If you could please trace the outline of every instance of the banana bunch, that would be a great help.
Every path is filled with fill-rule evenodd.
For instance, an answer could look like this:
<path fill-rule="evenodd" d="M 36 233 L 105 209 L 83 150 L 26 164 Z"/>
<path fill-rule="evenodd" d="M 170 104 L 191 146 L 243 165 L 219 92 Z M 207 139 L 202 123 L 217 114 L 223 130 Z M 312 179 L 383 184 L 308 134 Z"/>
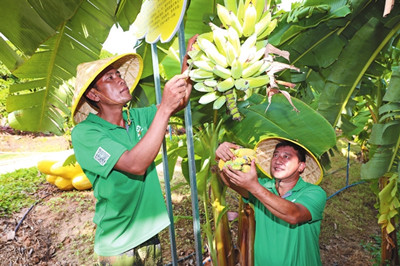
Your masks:
<path fill-rule="evenodd" d="M 72 165 L 68 165 L 64 166 L 64 160 L 59 161 L 49 160 L 43 160 L 38 162 L 37 166 L 39 171 L 46 175 L 46 180 L 50 183 L 55 185 L 61 190 L 65 190 L 65 191 L 74 189 L 80 190 L 84 190 L 92 188 L 92 185 L 80 166 L 77 162 Z"/>
<path fill-rule="evenodd" d="M 221 170 L 225 167 L 231 166 L 231 168 L 235 170 L 239 170 L 243 172 L 248 172 L 250 169 L 251 161 L 255 159 L 256 159 L 256 153 L 254 150 L 246 148 L 235 149 L 231 149 L 232 153 L 235 155 L 235 159 L 224 162 L 224 161 L 220 159 L 218 165 L 219 169 Z"/>
<path fill-rule="evenodd" d="M 238 121 L 242 119 L 236 104 L 238 98 L 246 98 L 252 94 L 253 90 L 263 87 L 270 83 L 271 75 L 267 75 L 267 71 L 273 64 L 273 57 L 266 53 L 267 48 L 264 40 L 277 27 L 277 20 L 273 19 L 270 11 L 264 11 L 265 0 L 237 0 L 225 0 L 224 5 L 217 4 L 217 14 L 222 24 L 222 28 L 209 22 L 212 31 L 199 36 L 193 46 L 194 50 L 187 52 L 190 58 L 188 62 L 192 68 L 188 73 L 189 77 L 196 83 L 194 89 L 205 94 L 198 100 L 200 104 L 208 104 L 213 102 L 213 109 L 218 110 L 225 104 L 233 119 Z"/>

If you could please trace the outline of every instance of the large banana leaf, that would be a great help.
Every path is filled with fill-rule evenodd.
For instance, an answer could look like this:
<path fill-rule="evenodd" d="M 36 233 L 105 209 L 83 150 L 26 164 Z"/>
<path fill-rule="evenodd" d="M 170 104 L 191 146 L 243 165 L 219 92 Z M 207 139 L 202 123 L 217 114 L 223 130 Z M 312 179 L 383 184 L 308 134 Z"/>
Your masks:
<path fill-rule="evenodd" d="M 230 131 L 230 137 L 242 145 L 253 147 L 264 135 L 272 135 L 289 138 L 297 141 L 305 146 L 318 157 L 333 147 L 336 143 L 336 136 L 332 127 L 326 119 L 302 101 L 293 97 L 292 98 L 293 103 L 300 112 L 295 112 L 290 104 L 282 94 L 273 95 L 270 107 L 266 110 L 268 102 L 262 95 L 257 94 L 253 94 L 248 100 L 239 104 L 239 110 L 244 115 L 244 119 L 240 122 L 236 122 L 229 118 L 227 120 L 225 126 Z"/>
<path fill-rule="evenodd" d="M 400 90 L 398 89 L 400 85 L 400 68 L 396 67 L 392 75 L 388 89 L 383 99 L 387 103 L 381 106 L 379 112 L 381 116 L 380 123 L 373 126 L 369 143 L 376 149 L 372 149 L 373 153 L 369 161 L 361 166 L 361 177 L 364 179 L 373 179 L 380 178 L 388 172 L 394 173 L 399 172 L 400 152 Z"/>
<path fill-rule="evenodd" d="M 86 0 L 60 1 L 49 0 L 43 1 L 16 1 L 3 0 L 3 15 L 0 19 L 0 30 L 8 39 L 10 45 L 2 40 L 0 47 L 0 58 L 12 72 L 16 76 L 25 82 L 11 87 L 9 96 L 7 100 L 7 111 L 12 113 L 9 116 L 9 122 L 12 127 L 21 130 L 51 132 L 62 135 L 65 115 L 69 115 L 69 108 L 71 104 L 72 92 L 71 86 L 66 82 L 75 76 L 77 64 L 98 59 L 104 42 L 112 26 L 118 21 L 125 29 L 128 24 L 132 23 L 141 5 L 141 0 L 131 1 L 98 0 L 90 1 Z M 16 47 L 24 56 L 20 57 L 11 49 L 11 45 Z"/>
<path fill-rule="evenodd" d="M 101 43 L 106 39 L 109 30 L 114 23 L 113 13 L 117 6 L 113 0 L 101 1 L 83 2 L 72 18 L 59 26 L 56 33 L 43 43 L 34 54 L 12 73 L 21 79 L 29 79 L 26 83 L 14 85 L 10 89 L 10 95 L 7 99 L 7 111 L 11 113 L 9 117 L 9 123 L 14 129 L 46 132 L 47 131 L 62 135 L 64 121 L 62 113 L 69 114 L 69 109 L 72 91 L 68 86 L 61 88 L 64 83 L 76 75 L 76 66 L 80 63 L 97 59 L 102 47 Z"/>
<path fill-rule="evenodd" d="M 314 13 L 309 13 L 309 18 L 293 22 L 282 21 L 270 40 L 281 48 L 290 52 L 292 62 L 298 67 L 302 67 L 306 74 L 302 76 L 308 82 L 302 85 L 307 89 L 298 94 L 303 97 L 307 92 L 306 98 L 316 92 L 318 93 L 318 111 L 334 126 L 340 121 L 341 115 L 366 71 L 373 63 L 375 58 L 385 45 L 400 30 L 400 6 L 396 5 L 388 17 L 382 19 L 382 13 L 384 4 L 384 0 L 374 1 L 361 0 L 343 1 L 306 1 L 315 6 Z M 320 5 L 329 5 L 330 9 L 323 15 L 315 11 Z"/>
<path fill-rule="evenodd" d="M 76 10 L 80 7 L 84 0 L 77 0 L 65 1 L 55 0 L 33 1 L 24 0 L 20 1 L 6 0 L 1 0 L 2 14 L 0 17 L 0 32 L 8 38 L 21 52 L 27 56 L 31 55 L 35 52 L 39 45 L 52 36 L 56 34 L 61 24 L 72 17 L 76 12 Z M 12 72 L 14 65 L 7 65 L 2 59 L 8 54 L 3 54 L 3 49 L 0 54 L 0 61 L 3 61 Z"/>

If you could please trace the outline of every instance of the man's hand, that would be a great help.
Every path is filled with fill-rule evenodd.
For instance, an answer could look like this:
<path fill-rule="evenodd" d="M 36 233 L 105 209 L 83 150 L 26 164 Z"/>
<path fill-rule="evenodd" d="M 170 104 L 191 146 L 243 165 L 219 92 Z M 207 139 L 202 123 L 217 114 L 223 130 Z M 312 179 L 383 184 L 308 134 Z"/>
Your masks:
<path fill-rule="evenodd" d="M 234 159 L 234 155 L 231 150 L 232 149 L 237 149 L 241 148 L 241 146 L 228 142 L 222 142 L 224 143 L 220 144 L 215 153 L 216 155 L 216 160 L 222 159 L 225 162 L 229 160 Z"/>
<path fill-rule="evenodd" d="M 250 192 L 260 185 L 258 181 L 258 177 L 255 164 L 255 163 L 254 159 L 251 163 L 251 166 L 250 171 L 245 173 L 241 171 L 232 169 L 231 166 L 225 167 L 222 170 L 224 174 L 229 180 L 231 183 L 238 187 Z"/>
<path fill-rule="evenodd" d="M 163 95 L 159 108 L 161 110 L 165 110 L 167 114 L 171 115 L 177 111 L 178 107 L 180 107 L 182 100 L 190 97 L 191 85 L 188 85 L 185 74 L 180 74 L 175 76 L 165 84 Z"/>

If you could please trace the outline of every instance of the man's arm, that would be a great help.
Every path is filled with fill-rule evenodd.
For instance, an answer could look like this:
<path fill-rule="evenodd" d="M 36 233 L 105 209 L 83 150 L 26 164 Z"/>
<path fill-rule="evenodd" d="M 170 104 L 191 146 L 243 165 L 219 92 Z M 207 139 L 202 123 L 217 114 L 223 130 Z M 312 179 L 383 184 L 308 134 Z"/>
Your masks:
<path fill-rule="evenodd" d="M 116 169 L 138 175 L 143 175 L 152 162 L 153 162 L 159 151 L 168 125 L 169 119 L 179 105 L 181 100 L 185 97 L 186 91 L 186 84 L 185 75 L 180 74 L 173 77 L 171 80 L 166 83 L 163 94 L 162 100 L 150 127 L 144 136 L 131 150 L 124 152 L 114 167 Z"/>
<path fill-rule="evenodd" d="M 300 204 L 291 202 L 276 195 L 271 192 L 260 184 L 258 180 L 256 169 L 254 160 L 252 163 L 250 172 L 245 173 L 231 169 L 225 168 L 223 170 L 224 173 L 234 185 L 249 192 L 261 202 L 272 214 L 281 219 L 291 224 L 297 224 L 305 222 L 311 220 L 311 214 L 307 208 Z"/>
<path fill-rule="evenodd" d="M 152 162 L 153 162 L 159 151 L 163 140 L 170 116 L 186 107 L 189 100 L 192 88 L 192 83 L 186 74 L 175 75 L 165 86 L 161 103 L 157 107 L 158 109 L 154 119 L 149 129 L 143 138 L 136 144 L 134 148 L 122 154 L 121 158 L 119 159 L 114 168 L 123 171 L 139 175 L 143 175 Z M 198 34 L 189 39 L 188 44 L 187 51 L 192 50 L 192 44 L 196 41 Z M 186 52 L 182 65 L 182 72 L 186 71 L 188 55 Z"/>

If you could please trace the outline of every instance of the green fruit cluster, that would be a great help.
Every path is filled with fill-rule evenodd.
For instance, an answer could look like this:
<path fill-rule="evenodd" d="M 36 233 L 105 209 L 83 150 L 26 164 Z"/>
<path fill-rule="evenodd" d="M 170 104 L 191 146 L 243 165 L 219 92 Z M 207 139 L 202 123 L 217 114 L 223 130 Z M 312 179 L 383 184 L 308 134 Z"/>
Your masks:
<path fill-rule="evenodd" d="M 199 100 L 199 104 L 208 104 L 213 102 L 213 109 L 220 109 L 224 103 L 235 121 L 243 119 L 237 108 L 236 103 L 239 93 L 245 97 L 254 89 L 266 86 L 270 81 L 270 76 L 266 74 L 273 62 L 273 57 L 266 55 L 266 45 L 257 45 L 257 41 L 264 39 L 277 27 L 277 20 L 273 19 L 270 11 L 264 11 L 265 0 L 238 0 L 225 0 L 225 6 L 217 4 L 217 14 L 223 26 L 219 27 L 212 23 L 208 23 L 213 31 L 199 36 L 193 50 L 188 52 L 190 57 L 189 62 L 193 68 L 188 74 L 191 79 L 196 82 L 194 86 L 195 90 L 205 93 Z"/>

